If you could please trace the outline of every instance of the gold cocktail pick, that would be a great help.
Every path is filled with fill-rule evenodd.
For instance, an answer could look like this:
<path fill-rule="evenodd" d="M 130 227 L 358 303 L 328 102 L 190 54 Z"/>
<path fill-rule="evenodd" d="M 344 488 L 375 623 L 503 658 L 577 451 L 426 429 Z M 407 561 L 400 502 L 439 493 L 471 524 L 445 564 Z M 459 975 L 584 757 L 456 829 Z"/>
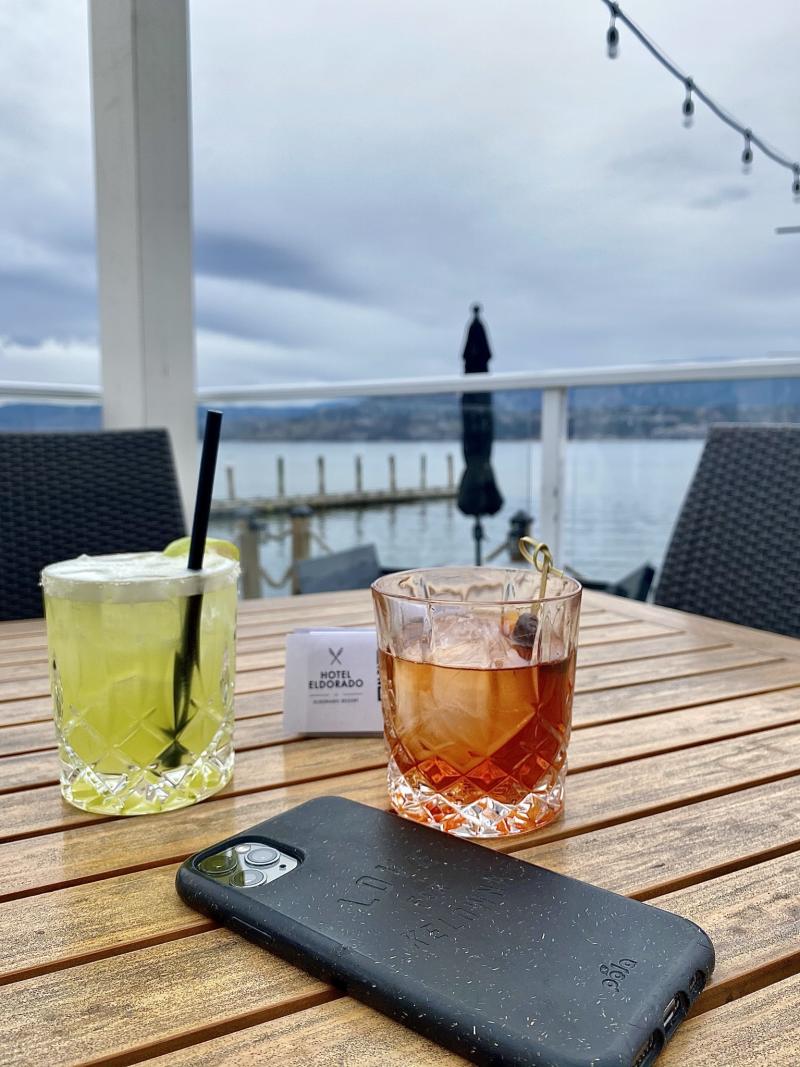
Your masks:
<path fill-rule="evenodd" d="M 553 557 L 549 548 L 545 543 L 536 541 L 528 536 L 522 536 L 518 543 L 520 554 L 539 571 L 541 575 L 539 594 L 539 599 L 545 599 L 547 580 L 550 573 L 563 578 L 563 571 L 556 569 L 553 565 Z"/>

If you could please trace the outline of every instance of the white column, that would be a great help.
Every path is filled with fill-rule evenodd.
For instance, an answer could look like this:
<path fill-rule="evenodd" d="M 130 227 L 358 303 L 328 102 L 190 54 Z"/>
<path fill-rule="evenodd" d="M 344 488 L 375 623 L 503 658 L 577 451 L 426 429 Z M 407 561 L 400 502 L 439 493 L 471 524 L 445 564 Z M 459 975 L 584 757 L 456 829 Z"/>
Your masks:
<path fill-rule="evenodd" d="M 196 392 L 193 313 L 188 14 L 186 0 L 90 0 L 90 25 L 97 223 L 97 251 L 104 423 L 107 428 L 166 427 L 170 430 L 185 508 L 189 514 L 197 466 Z"/>
<path fill-rule="evenodd" d="M 542 540 L 549 545 L 557 568 L 563 565 L 562 550 L 562 516 L 565 470 L 565 458 L 568 429 L 568 396 L 566 388 L 546 388 L 542 393 L 541 428 L 541 488 L 539 526 Z"/>

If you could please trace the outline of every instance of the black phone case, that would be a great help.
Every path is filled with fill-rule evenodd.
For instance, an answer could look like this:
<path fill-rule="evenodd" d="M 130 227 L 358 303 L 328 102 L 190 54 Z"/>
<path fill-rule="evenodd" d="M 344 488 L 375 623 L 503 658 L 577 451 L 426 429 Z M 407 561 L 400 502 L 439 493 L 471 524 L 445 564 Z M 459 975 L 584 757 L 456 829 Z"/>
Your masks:
<path fill-rule="evenodd" d="M 702 988 L 714 965 L 714 951 L 707 934 L 688 920 L 338 796 L 313 800 L 197 854 L 182 865 L 177 875 L 177 891 L 189 905 L 271 951 L 478 1064 L 536 1067 L 628 1067 L 648 1063 L 664 1041 L 664 1009 L 678 995 L 677 1020 Z M 300 859 L 297 869 L 267 885 L 245 890 L 217 882 L 196 868 L 202 858 L 243 841 L 262 841 Z"/>

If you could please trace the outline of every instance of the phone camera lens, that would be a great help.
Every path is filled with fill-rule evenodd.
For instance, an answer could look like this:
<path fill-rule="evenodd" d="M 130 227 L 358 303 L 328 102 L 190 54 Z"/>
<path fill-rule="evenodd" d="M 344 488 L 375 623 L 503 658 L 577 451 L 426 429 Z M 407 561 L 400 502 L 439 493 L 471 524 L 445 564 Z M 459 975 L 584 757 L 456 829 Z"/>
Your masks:
<path fill-rule="evenodd" d="M 206 874 L 213 876 L 223 876 L 229 874 L 236 869 L 237 865 L 235 854 L 233 850 L 229 849 L 205 858 L 198 864 L 199 868 Z"/>
<path fill-rule="evenodd" d="M 232 884 L 238 887 L 251 888 L 255 887 L 261 884 L 266 880 L 266 876 L 265 872 L 257 870 L 241 870 L 236 873 L 231 880 Z"/>
<path fill-rule="evenodd" d="M 270 867 L 276 864 L 280 858 L 280 853 L 276 849 L 269 846 L 262 846 L 251 849 L 247 855 L 246 860 L 249 865 L 260 867 Z"/>

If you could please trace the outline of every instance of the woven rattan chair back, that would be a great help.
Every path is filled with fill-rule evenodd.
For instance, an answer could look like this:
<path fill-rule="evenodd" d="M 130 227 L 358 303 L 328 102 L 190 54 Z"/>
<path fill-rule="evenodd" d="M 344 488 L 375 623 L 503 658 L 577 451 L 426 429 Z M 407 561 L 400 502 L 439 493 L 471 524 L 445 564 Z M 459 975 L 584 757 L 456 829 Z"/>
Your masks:
<path fill-rule="evenodd" d="M 800 426 L 723 425 L 712 427 L 669 544 L 655 595 L 655 603 L 701 615 L 794 636 L 800 636 Z"/>
<path fill-rule="evenodd" d="M 43 611 L 38 577 L 45 564 L 87 553 L 91 555 L 127 551 L 159 550 L 184 533 L 185 527 L 170 441 L 166 430 L 137 430 L 88 433 L 0 433 L 0 620 L 40 617 Z"/>

